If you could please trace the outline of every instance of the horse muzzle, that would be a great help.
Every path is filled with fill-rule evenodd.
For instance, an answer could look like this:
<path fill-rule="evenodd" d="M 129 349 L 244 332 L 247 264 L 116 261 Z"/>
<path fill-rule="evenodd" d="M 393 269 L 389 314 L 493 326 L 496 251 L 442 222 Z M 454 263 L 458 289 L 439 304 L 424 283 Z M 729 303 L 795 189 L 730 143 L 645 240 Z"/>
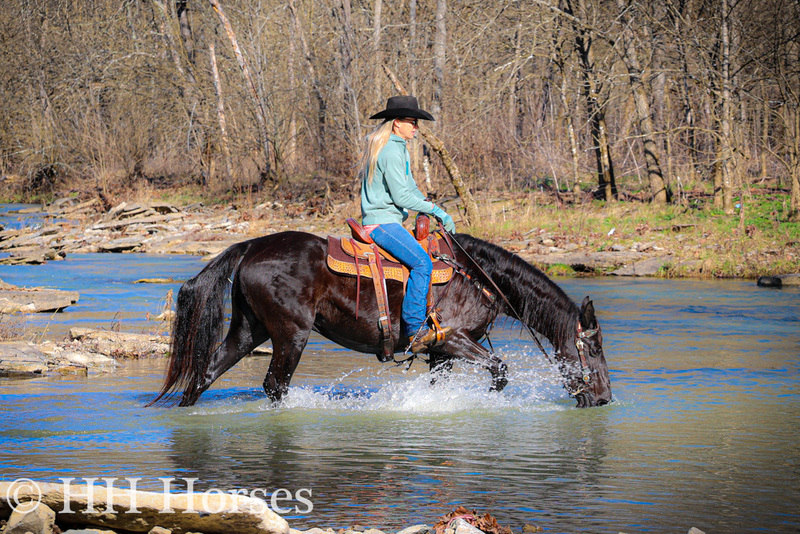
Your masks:
<path fill-rule="evenodd" d="M 577 408 L 585 408 L 602 406 L 610 403 L 612 400 L 610 396 L 607 398 L 603 396 L 596 397 L 589 391 L 584 391 L 574 395 Z"/>

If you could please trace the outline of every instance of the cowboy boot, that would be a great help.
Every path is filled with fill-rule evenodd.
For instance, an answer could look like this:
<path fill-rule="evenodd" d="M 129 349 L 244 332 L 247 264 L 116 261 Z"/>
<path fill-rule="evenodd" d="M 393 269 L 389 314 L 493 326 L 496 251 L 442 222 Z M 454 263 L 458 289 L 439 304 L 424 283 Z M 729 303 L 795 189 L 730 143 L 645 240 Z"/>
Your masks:
<path fill-rule="evenodd" d="M 440 345 L 444 344 L 446 338 L 452 331 L 452 327 L 444 327 L 439 329 L 435 328 L 426 328 L 422 330 L 415 335 L 409 337 L 409 347 L 407 351 L 415 354 Z"/>

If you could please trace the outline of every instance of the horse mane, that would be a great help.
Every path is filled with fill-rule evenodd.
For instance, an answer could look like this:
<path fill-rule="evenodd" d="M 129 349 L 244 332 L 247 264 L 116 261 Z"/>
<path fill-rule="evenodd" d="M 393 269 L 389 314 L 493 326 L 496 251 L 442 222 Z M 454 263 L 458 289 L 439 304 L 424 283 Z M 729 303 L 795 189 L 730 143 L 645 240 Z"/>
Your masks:
<path fill-rule="evenodd" d="M 513 307 L 515 311 L 507 310 L 506 315 L 520 320 L 547 338 L 551 343 L 557 349 L 575 333 L 575 323 L 580 313 L 576 305 L 562 289 L 542 272 L 517 255 L 498 246 L 466 234 L 458 234 L 456 238 L 458 242 L 475 261 L 492 279 L 506 296 Z M 468 269 L 473 270 L 475 266 L 465 265 Z M 520 316 L 516 318 L 514 312 Z"/>

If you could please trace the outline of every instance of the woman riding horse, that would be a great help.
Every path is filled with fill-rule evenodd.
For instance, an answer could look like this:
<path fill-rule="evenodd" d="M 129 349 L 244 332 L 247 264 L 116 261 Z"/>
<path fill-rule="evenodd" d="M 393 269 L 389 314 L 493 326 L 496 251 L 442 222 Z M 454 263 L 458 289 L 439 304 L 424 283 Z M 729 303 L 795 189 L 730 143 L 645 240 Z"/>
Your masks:
<path fill-rule="evenodd" d="M 360 165 L 362 223 L 373 241 L 391 254 L 409 269 L 409 277 L 401 315 L 404 334 L 409 341 L 409 352 L 416 353 L 443 344 L 451 329 L 447 327 L 436 333 L 437 323 L 433 329 L 426 327 L 427 307 L 427 295 L 431 281 L 432 263 L 428 254 L 402 225 L 409 215 L 408 210 L 430 214 L 442 221 L 447 232 L 455 232 L 454 220 L 440 207 L 425 199 L 425 195 L 418 189 L 411 172 L 407 141 L 414 138 L 418 130 L 418 120 L 435 120 L 431 114 L 419 108 L 416 97 L 411 96 L 393 96 L 387 100 L 386 109 L 373 115 L 370 119 L 383 119 L 383 123 L 367 136 Z"/>

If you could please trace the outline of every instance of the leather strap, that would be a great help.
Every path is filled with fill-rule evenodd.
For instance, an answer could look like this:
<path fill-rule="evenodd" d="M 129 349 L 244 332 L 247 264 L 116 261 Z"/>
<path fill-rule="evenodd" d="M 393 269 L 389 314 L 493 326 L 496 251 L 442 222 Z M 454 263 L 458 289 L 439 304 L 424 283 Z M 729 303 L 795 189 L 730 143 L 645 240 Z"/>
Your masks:
<path fill-rule="evenodd" d="M 354 258 L 356 269 L 357 286 L 356 295 L 356 302 L 355 319 L 358 320 L 360 297 L 361 276 L 359 262 L 359 257 L 357 254 Z"/>
<path fill-rule="evenodd" d="M 371 252 L 366 253 L 372 275 L 376 296 L 379 314 L 378 326 L 382 336 L 383 352 L 382 356 L 388 360 L 392 358 L 393 354 L 394 343 L 391 328 L 391 323 L 385 279 L 383 275 L 383 269 L 381 263 L 381 258 L 377 246 L 373 244 Z"/>

